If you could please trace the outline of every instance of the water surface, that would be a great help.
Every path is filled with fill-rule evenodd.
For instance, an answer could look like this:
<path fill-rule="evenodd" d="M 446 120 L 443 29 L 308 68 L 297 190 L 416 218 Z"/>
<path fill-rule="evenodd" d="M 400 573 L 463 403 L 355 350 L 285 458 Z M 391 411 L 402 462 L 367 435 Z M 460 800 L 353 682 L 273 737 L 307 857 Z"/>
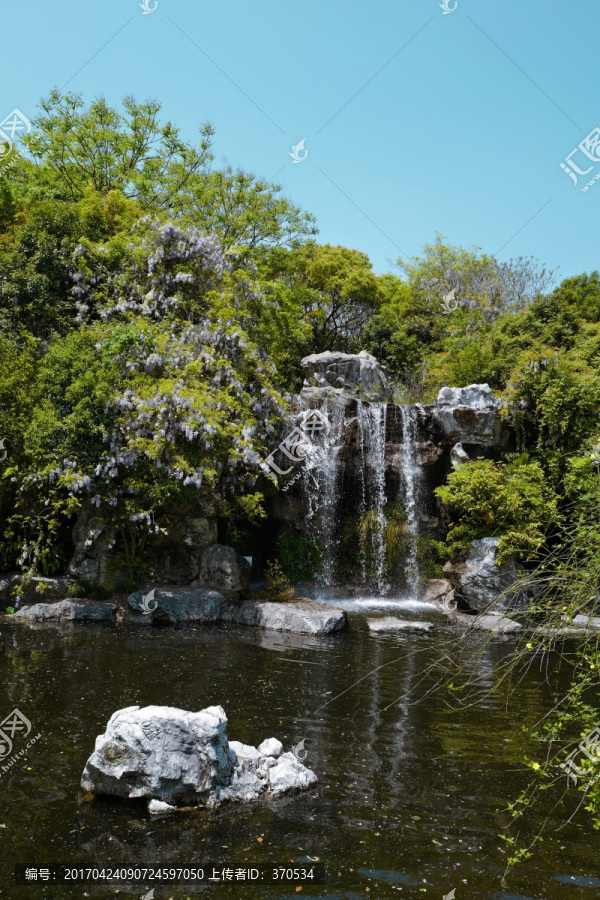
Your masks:
<path fill-rule="evenodd" d="M 14 886 L 12 867 L 15 861 L 39 865 L 72 861 L 128 864 L 282 865 L 316 856 L 327 866 L 328 884 L 304 888 L 301 895 L 324 898 L 442 898 L 454 888 L 456 899 L 507 900 L 511 898 L 561 900 L 600 897 L 600 837 L 581 818 L 557 831 L 575 808 L 579 795 L 571 793 L 551 815 L 547 837 L 536 854 L 502 885 L 505 857 L 497 834 L 507 822 L 506 805 L 528 781 L 521 762 L 524 751 L 535 754 L 522 733 L 522 724 L 535 722 L 552 693 L 533 670 L 522 683 L 510 709 L 492 694 L 480 705 L 460 711 L 451 708 L 443 691 L 426 696 L 425 669 L 453 635 L 438 615 L 434 634 L 385 635 L 368 633 L 363 616 L 372 614 L 369 597 L 350 600 L 351 629 L 329 637 L 302 637 L 234 627 L 116 629 L 3 626 L 0 641 L 0 707 L 2 717 L 18 706 L 42 736 L 23 759 L 0 778 L 0 899 L 87 897 L 142 897 L 146 890 L 83 886 Z M 309 766 L 318 774 L 319 784 L 307 792 L 273 802 L 151 818 L 142 804 L 101 799 L 84 802 L 78 785 L 86 759 L 114 710 L 133 705 L 163 704 L 193 710 L 220 703 L 228 713 L 230 738 L 256 745 L 273 735 L 289 750 L 304 737 Z M 155 900 L 195 897 L 201 893 L 252 898 L 298 896 L 294 889 L 235 884 L 214 886 L 156 886 Z M 494 663 L 511 652 L 512 642 L 498 639 L 484 649 L 476 665 L 492 687 Z M 405 699 L 383 712 L 398 696 Z"/>

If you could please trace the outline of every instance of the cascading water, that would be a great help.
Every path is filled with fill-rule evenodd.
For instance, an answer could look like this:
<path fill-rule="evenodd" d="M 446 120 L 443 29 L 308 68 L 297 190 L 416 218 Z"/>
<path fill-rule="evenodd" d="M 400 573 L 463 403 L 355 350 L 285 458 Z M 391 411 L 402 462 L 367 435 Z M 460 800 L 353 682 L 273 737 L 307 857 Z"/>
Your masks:
<path fill-rule="evenodd" d="M 314 451 L 306 456 L 303 471 L 304 492 L 308 502 L 307 520 L 319 537 L 323 556 L 323 566 L 319 581 L 324 587 L 331 586 L 333 579 L 337 550 L 337 512 L 339 501 L 339 489 L 340 473 L 338 458 L 343 441 L 344 405 L 326 399 L 320 403 L 319 410 L 330 422 L 330 429 L 321 434 Z M 302 412 L 311 408 L 302 401 Z"/>
<path fill-rule="evenodd" d="M 357 414 L 362 461 L 361 472 L 361 520 L 367 513 L 371 513 L 369 522 L 368 539 L 370 544 L 373 569 L 372 573 L 379 592 L 383 595 L 389 587 L 385 579 L 386 560 L 385 529 L 387 523 L 384 510 L 386 502 L 385 485 L 385 452 L 387 403 L 375 402 L 366 403 L 357 401 Z M 361 543 L 361 557 L 363 581 L 367 581 L 367 544 L 364 539 Z"/>
<path fill-rule="evenodd" d="M 417 526 L 416 504 L 418 489 L 418 480 L 420 472 L 417 457 L 416 426 L 416 411 L 414 406 L 401 405 L 400 410 L 402 423 L 403 439 L 401 450 L 400 464 L 402 479 L 403 504 L 407 515 L 408 537 L 408 551 L 404 568 L 404 575 L 409 595 L 416 598 L 418 587 L 417 538 L 418 531 Z"/>

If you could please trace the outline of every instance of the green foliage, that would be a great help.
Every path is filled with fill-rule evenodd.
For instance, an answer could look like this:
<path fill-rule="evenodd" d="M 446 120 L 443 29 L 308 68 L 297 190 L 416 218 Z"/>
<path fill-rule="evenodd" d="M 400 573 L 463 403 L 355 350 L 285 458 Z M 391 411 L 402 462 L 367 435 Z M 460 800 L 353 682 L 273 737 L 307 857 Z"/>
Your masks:
<path fill-rule="evenodd" d="M 283 572 L 288 579 L 293 582 L 305 580 L 312 580 L 322 571 L 323 565 L 322 551 L 318 540 L 309 537 L 292 535 L 281 535 L 277 542 L 277 556 Z"/>
<path fill-rule="evenodd" d="M 73 598 L 88 599 L 96 601 L 104 601 L 110 598 L 112 592 L 104 586 L 93 580 L 79 579 L 69 586 L 67 592 L 68 597 Z"/>
<path fill-rule="evenodd" d="M 539 550 L 543 544 L 547 529 L 558 520 L 557 498 L 547 486 L 543 471 L 537 462 L 528 462 L 518 458 L 507 464 L 484 460 L 463 464 L 450 473 L 447 484 L 436 489 L 436 493 L 444 505 L 444 512 L 449 519 L 447 546 L 449 556 L 454 556 L 467 548 L 472 540 L 490 536 L 499 536 L 498 563 L 502 562 L 515 552 L 519 558 L 531 559 Z"/>
<path fill-rule="evenodd" d="M 337 246 L 308 244 L 290 252 L 272 255 L 269 262 L 269 274 L 272 279 L 281 281 L 289 292 L 302 322 L 308 329 L 306 352 L 316 353 L 328 350 L 350 352 L 359 350 L 363 331 L 370 318 L 379 307 L 382 297 L 381 286 L 366 255 L 358 251 Z"/>
<path fill-rule="evenodd" d="M 55 91 L 40 103 L 41 113 L 33 122 L 33 131 L 23 140 L 33 161 L 24 163 L 21 182 L 29 181 L 27 192 L 30 196 L 36 189 L 46 197 L 73 201 L 81 199 L 89 188 L 104 194 L 116 190 L 122 191 L 149 209 L 160 207 L 168 210 L 194 174 L 206 169 L 211 159 L 210 147 L 213 130 L 210 125 L 202 125 L 200 145 L 196 148 L 182 141 L 176 128 L 169 122 L 163 125 L 159 123 L 160 104 L 154 100 L 139 104 L 131 96 L 124 99 L 122 113 L 110 106 L 103 97 L 97 98 L 86 108 L 82 96 Z"/>
<path fill-rule="evenodd" d="M 254 599 L 271 602 L 289 602 L 294 598 L 295 592 L 287 580 L 281 565 L 277 560 L 272 560 L 268 562 L 265 572 L 266 586 L 253 594 Z"/>
<path fill-rule="evenodd" d="M 388 579 L 397 579 L 402 572 L 409 545 L 409 534 L 406 513 L 401 503 L 391 501 L 385 504 L 382 518 L 376 509 L 369 509 L 359 517 L 349 517 L 344 523 L 341 530 L 339 556 L 341 563 L 340 575 L 355 574 L 364 567 L 368 578 L 372 578 L 379 569 L 379 537 L 382 536 L 385 558 L 384 577 Z"/>

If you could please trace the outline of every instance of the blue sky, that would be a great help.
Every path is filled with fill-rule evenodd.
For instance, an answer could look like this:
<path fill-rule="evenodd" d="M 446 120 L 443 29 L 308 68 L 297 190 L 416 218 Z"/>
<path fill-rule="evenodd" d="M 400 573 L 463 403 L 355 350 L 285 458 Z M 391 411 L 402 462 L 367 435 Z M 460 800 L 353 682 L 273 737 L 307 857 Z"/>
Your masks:
<path fill-rule="evenodd" d="M 197 137 L 199 122 L 210 121 L 216 126 L 215 163 L 227 162 L 281 183 L 288 197 L 317 216 L 321 240 L 368 252 L 376 271 L 385 272 L 401 253 L 412 256 L 439 231 L 454 243 L 479 246 L 501 258 L 533 254 L 564 277 L 600 267 L 598 232 L 600 180 L 585 192 L 580 189 L 600 170 L 600 145 L 572 158 L 579 169 L 593 169 L 575 185 L 559 165 L 600 123 L 598 34 L 600 7 L 596 0 L 548 0 L 458 0 L 455 11 L 444 15 L 438 0 L 383 0 L 370 4 L 347 0 L 219 0 L 159 0 L 155 13 L 144 15 L 138 0 L 63 0 L 59 3 L 24 0 L 2 4 L 3 34 L 1 120 L 16 107 L 31 119 L 38 103 L 55 86 L 82 93 L 86 99 L 102 94 L 115 105 L 127 94 L 161 101 L 164 113 L 190 141 Z M 288 153 L 303 138 L 308 156 L 295 165 Z"/>

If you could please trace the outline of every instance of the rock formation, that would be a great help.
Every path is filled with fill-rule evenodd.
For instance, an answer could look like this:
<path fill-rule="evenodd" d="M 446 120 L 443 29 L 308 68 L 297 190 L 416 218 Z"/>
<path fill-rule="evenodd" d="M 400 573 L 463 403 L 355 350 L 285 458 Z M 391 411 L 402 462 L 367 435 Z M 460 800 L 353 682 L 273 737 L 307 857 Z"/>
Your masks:
<path fill-rule="evenodd" d="M 222 707 L 213 705 L 196 713 L 162 706 L 133 707 L 117 711 L 109 721 L 105 732 L 96 739 L 95 749 L 86 764 L 80 785 L 84 791 L 124 798 L 141 798 L 173 806 L 200 805 L 215 807 L 226 801 L 249 801 L 274 798 L 288 792 L 309 787 L 317 781 L 316 774 L 306 767 L 291 753 L 282 753 L 282 745 L 274 738 L 264 741 L 258 749 L 235 741 L 229 743 L 227 735 L 227 718 Z M 155 803 L 152 812 L 167 811 Z"/>
<path fill-rule="evenodd" d="M 465 562 L 447 563 L 444 569 L 452 582 L 456 597 L 462 600 L 471 608 L 483 612 L 493 610 L 498 612 L 513 608 L 527 601 L 527 592 L 518 586 L 522 571 L 513 555 L 501 565 L 496 565 L 499 538 L 489 537 L 473 541 Z"/>
<path fill-rule="evenodd" d="M 329 396 L 343 395 L 366 400 L 391 402 L 392 394 L 384 369 L 374 357 L 365 351 L 355 354 L 327 351 L 319 354 L 313 354 L 304 358 L 302 364 L 305 379 L 302 391 L 303 395 L 318 398 Z"/>
<path fill-rule="evenodd" d="M 499 445 L 505 437 L 499 412 L 502 406 L 502 400 L 496 399 L 487 384 L 474 384 L 467 387 L 459 388 L 444 387 L 439 392 L 436 405 L 435 414 L 447 437 L 454 443 L 488 446 Z"/>

